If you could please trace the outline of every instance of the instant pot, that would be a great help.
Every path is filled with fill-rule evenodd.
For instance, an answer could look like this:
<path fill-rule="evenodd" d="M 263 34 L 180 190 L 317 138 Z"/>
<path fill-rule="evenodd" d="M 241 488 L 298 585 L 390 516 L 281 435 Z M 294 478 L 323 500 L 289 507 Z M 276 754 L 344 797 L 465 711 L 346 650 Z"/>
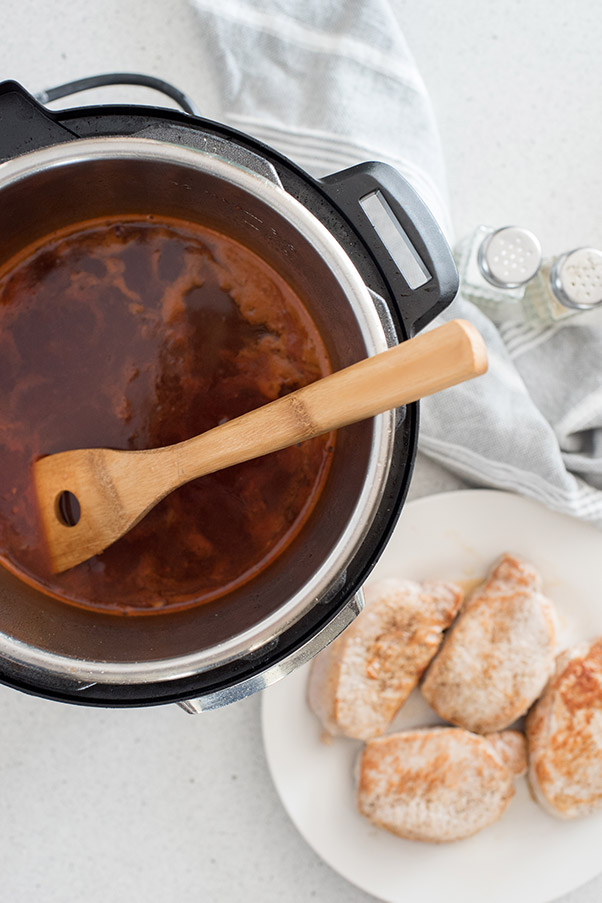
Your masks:
<path fill-rule="evenodd" d="M 69 224 L 104 215 L 133 214 L 175 217 L 201 223 L 243 243 L 273 266 L 303 298 L 325 342 L 335 370 L 411 337 L 449 304 L 457 291 L 457 276 L 451 253 L 438 225 L 414 190 L 393 168 L 381 163 L 365 163 L 317 180 L 271 148 L 224 125 L 188 113 L 145 106 L 96 106 L 51 112 L 15 82 L 0 83 L 0 263 L 31 243 Z M 23 691 L 70 703 L 123 707 L 178 702 L 190 712 L 219 707 L 267 686 L 311 658 L 352 621 L 362 608 L 361 588 L 387 542 L 403 504 L 411 477 L 418 437 L 418 403 L 339 431 L 330 474 L 316 507 L 300 534 L 274 563 L 242 587 L 215 601 L 184 611 L 137 618 L 96 613 L 49 598 L 0 568 L 0 681 Z M 93 84 L 138 80 L 166 90 L 191 111 L 187 98 L 153 79 L 120 75 L 91 79 Z"/>

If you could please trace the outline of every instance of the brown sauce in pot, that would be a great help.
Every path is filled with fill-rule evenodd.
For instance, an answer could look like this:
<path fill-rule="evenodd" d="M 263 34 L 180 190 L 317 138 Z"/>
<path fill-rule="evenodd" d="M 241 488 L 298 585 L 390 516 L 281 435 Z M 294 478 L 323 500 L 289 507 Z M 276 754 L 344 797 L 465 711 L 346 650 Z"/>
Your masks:
<path fill-rule="evenodd" d="M 73 448 L 100 446 L 127 449 L 159 447 L 184 440 L 301 387 L 330 372 L 327 354 L 318 332 L 299 297 L 269 265 L 235 241 L 196 224 L 140 217 L 86 222 L 25 250 L 0 270 L 0 562 L 27 582 L 67 602 L 120 614 L 171 611 L 211 600 L 242 584 L 266 567 L 297 535 L 314 507 L 327 473 L 333 449 L 332 434 L 199 479 L 172 493 L 127 535 L 100 555 L 60 575 L 50 575 L 38 521 L 31 479 L 31 464 L 37 457 Z"/>

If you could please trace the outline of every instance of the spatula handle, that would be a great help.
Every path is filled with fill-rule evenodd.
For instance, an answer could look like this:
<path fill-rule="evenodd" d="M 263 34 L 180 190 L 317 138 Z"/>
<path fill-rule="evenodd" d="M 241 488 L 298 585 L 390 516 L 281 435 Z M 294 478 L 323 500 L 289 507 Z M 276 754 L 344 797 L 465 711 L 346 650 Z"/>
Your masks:
<path fill-rule="evenodd" d="M 453 320 L 377 355 L 359 362 L 192 439 L 161 450 L 165 456 L 173 457 L 173 487 L 200 476 L 266 454 L 414 401 L 484 373 L 487 368 L 487 354 L 483 340 L 477 330 L 467 321 Z M 160 462 L 171 470 L 166 459 Z"/>
<path fill-rule="evenodd" d="M 333 374 L 286 397 L 282 401 L 290 400 L 295 407 L 303 405 L 305 410 L 303 415 L 308 425 L 308 437 L 374 416 L 384 411 L 404 405 L 464 381 L 484 372 L 487 367 L 487 356 L 484 342 L 477 330 L 467 321 L 455 320 Z"/>

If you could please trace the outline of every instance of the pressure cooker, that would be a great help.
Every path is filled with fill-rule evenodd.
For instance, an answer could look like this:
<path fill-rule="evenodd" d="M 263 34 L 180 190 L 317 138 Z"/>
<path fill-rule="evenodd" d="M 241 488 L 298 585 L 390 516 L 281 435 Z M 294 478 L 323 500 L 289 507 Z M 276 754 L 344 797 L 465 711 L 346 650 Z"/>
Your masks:
<path fill-rule="evenodd" d="M 303 297 L 327 347 L 334 370 L 412 337 L 451 302 L 457 290 L 457 273 L 445 237 L 422 200 L 398 172 L 384 163 L 366 162 L 317 180 L 285 157 L 246 134 L 188 112 L 144 106 L 92 106 L 50 111 L 16 82 L 0 83 L 0 263 L 57 229 L 89 219 L 118 214 L 162 215 L 200 223 L 243 243 L 278 271 Z M 407 494 L 417 447 L 419 408 L 416 403 L 340 431 L 328 479 L 310 519 L 286 551 L 248 583 L 212 603 L 150 617 L 124 617 L 78 608 L 45 595 L 0 567 L 0 681 L 25 692 L 76 704 L 123 707 L 179 702 L 190 713 L 218 707 L 263 688 L 305 663 L 344 629 L 362 609 L 361 588 L 391 535 Z M 190 112 L 190 102 L 161 82 L 128 75 L 93 79 L 93 83 L 140 80 L 170 92 Z"/>

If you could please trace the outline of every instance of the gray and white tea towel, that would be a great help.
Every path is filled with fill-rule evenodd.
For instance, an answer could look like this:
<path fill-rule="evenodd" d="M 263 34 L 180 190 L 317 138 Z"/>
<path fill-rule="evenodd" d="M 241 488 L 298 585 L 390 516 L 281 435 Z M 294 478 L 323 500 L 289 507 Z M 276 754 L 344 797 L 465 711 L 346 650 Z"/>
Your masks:
<path fill-rule="evenodd" d="M 222 120 L 274 146 L 317 177 L 366 160 L 382 160 L 395 166 L 415 187 L 452 240 L 441 149 L 434 117 L 425 87 L 387 0 L 286 0 L 190 0 L 200 16 L 203 46 L 201 58 L 213 95 L 220 98 Z M 459 295 L 442 318 L 466 317 L 480 329 L 490 352 L 490 370 L 483 377 L 423 401 L 420 450 L 473 486 L 496 487 L 534 497 L 556 510 L 573 514 L 602 527 L 602 325 L 575 324 L 539 329 L 515 322 L 499 329 L 480 311 Z"/>

